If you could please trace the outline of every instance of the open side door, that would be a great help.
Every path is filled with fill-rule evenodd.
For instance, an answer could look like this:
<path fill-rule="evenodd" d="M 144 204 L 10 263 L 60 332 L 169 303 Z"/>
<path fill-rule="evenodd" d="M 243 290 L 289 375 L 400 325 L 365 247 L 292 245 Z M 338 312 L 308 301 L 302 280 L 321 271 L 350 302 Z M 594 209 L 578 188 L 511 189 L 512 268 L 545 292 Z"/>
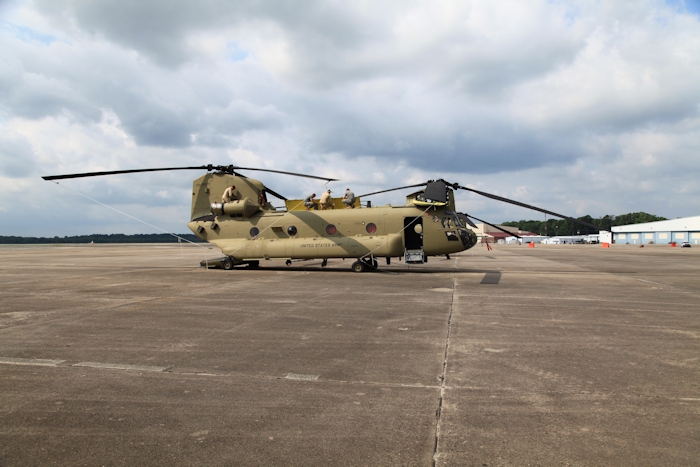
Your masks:
<path fill-rule="evenodd" d="M 426 260 L 423 249 L 423 240 L 422 217 L 406 217 L 404 220 L 404 246 L 405 248 L 404 263 L 409 264 L 422 264 Z"/>

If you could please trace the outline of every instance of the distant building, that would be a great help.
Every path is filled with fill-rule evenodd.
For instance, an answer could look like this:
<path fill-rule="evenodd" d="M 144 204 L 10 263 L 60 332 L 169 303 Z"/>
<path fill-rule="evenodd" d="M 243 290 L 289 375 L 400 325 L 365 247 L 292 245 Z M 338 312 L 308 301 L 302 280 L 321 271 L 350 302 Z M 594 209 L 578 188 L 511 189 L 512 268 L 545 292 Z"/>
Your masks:
<path fill-rule="evenodd" d="M 517 234 L 521 237 L 519 238 L 512 236 L 505 238 L 505 243 L 510 244 L 518 244 L 537 243 L 541 243 L 549 237 L 532 234 L 528 234 L 522 233 L 524 234 Z"/>
<path fill-rule="evenodd" d="M 508 238 L 513 237 L 512 233 L 522 236 L 531 236 L 536 235 L 530 232 L 518 230 L 518 227 L 506 226 L 498 225 L 498 227 L 510 233 L 507 233 L 500 230 L 493 225 L 485 223 L 477 223 L 475 228 L 473 230 L 481 243 L 506 243 Z"/>
<path fill-rule="evenodd" d="M 554 245 L 563 244 L 595 244 L 599 243 L 599 234 L 590 234 L 588 235 L 562 236 L 545 237 L 540 243 L 547 244 L 556 244 Z"/>
<path fill-rule="evenodd" d="M 694 216 L 669 220 L 612 227 L 613 237 L 616 244 L 667 244 L 673 242 L 689 242 L 695 244 L 700 244 L 700 216 Z"/>

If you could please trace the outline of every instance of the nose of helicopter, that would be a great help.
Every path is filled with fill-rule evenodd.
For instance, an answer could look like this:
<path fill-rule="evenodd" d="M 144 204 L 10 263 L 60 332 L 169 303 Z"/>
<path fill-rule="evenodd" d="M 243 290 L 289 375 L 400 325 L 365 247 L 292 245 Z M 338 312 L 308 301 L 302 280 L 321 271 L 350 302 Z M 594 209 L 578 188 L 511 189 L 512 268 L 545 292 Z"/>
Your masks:
<path fill-rule="evenodd" d="M 472 248 L 477 242 L 477 238 L 476 234 L 472 231 L 468 229 L 464 228 L 458 228 L 460 238 L 466 250 L 467 249 Z"/>

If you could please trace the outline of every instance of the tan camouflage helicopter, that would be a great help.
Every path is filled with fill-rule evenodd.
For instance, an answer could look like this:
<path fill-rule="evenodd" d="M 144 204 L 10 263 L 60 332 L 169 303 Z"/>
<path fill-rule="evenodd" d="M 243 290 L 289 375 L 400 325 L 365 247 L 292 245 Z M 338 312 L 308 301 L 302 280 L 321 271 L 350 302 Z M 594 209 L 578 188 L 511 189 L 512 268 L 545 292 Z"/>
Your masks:
<path fill-rule="evenodd" d="M 323 267 L 329 258 L 355 259 L 351 270 L 358 272 L 378 269 L 377 258 L 383 257 L 389 265 L 392 258 L 400 258 L 407 264 L 422 264 L 431 256 L 447 256 L 473 247 L 477 242 L 477 236 L 469 227 L 476 227 L 468 217 L 484 222 L 472 216 L 456 212 L 454 190 L 466 190 L 494 199 L 532 209 L 597 229 L 594 225 L 543 209 L 444 181 L 438 180 L 360 195 L 350 210 L 339 198 L 331 198 L 331 210 L 307 209 L 302 200 L 290 200 L 268 188 L 260 181 L 241 175 L 239 171 L 262 171 L 337 182 L 332 178 L 266 169 L 232 166 L 215 166 L 210 164 L 205 166 L 124 170 L 49 176 L 43 176 L 43 180 L 53 180 L 133 173 L 178 170 L 207 170 L 206 174 L 193 181 L 191 218 L 188 226 L 199 238 L 215 245 L 227 256 L 217 262 L 222 269 L 230 270 L 239 265 L 258 267 L 260 260 L 286 259 L 289 266 L 293 260 L 322 259 Z M 396 190 L 423 187 L 406 196 L 406 204 L 401 206 L 361 204 L 360 198 Z M 235 200 L 222 203 L 222 194 L 230 186 L 236 186 Z M 267 194 L 285 201 L 285 209 L 279 210 L 267 201 Z"/>

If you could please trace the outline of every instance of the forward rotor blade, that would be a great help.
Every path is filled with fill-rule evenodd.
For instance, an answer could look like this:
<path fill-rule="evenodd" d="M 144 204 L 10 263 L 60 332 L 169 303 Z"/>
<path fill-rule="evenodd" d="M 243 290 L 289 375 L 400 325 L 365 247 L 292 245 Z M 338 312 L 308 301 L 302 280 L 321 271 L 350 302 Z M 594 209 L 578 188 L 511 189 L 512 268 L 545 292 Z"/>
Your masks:
<path fill-rule="evenodd" d="M 473 192 L 486 197 L 511 204 L 527 208 L 533 210 L 552 215 L 569 221 L 575 223 L 589 227 L 599 231 L 603 229 L 593 224 L 583 221 L 561 214 L 524 203 L 506 198 L 484 192 L 470 188 L 465 187 L 455 184 L 452 188 L 457 188 Z"/>
<path fill-rule="evenodd" d="M 269 187 L 265 186 L 265 192 L 270 194 L 279 199 L 284 201 L 288 201 L 286 200 L 288 199 L 283 196 L 270 189 Z"/>
<path fill-rule="evenodd" d="M 487 224 L 505 233 L 515 237 L 518 238 L 522 238 L 522 237 L 514 233 L 510 232 L 495 225 L 470 215 L 469 217 L 470 217 L 476 220 L 485 224 Z"/>
<path fill-rule="evenodd" d="M 337 181 L 339 180 L 327 177 L 323 177 L 291 172 L 281 171 L 268 169 L 254 168 L 244 167 L 232 166 L 232 169 L 237 170 L 246 170 L 261 171 L 266 172 L 283 174 L 295 176 L 315 179 L 327 181 Z"/>
<path fill-rule="evenodd" d="M 41 176 L 45 180 L 54 180 L 65 179 L 80 178 L 98 176 L 120 174 L 146 172 L 181 170 L 211 170 L 212 165 L 206 166 L 181 167 L 162 168 L 140 169 L 109 171 L 83 173 L 59 175 L 47 176 Z"/>
<path fill-rule="evenodd" d="M 476 228 L 476 226 L 471 220 L 467 214 L 461 213 L 456 213 L 459 218 L 465 222 L 470 226 L 474 228 Z"/>
<path fill-rule="evenodd" d="M 364 197 L 373 195 L 383 193 L 400 190 L 404 189 L 417 187 L 426 186 L 427 183 L 423 183 L 419 184 L 400 187 L 379 191 L 361 195 L 358 197 Z"/>

